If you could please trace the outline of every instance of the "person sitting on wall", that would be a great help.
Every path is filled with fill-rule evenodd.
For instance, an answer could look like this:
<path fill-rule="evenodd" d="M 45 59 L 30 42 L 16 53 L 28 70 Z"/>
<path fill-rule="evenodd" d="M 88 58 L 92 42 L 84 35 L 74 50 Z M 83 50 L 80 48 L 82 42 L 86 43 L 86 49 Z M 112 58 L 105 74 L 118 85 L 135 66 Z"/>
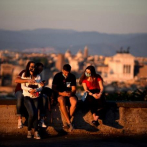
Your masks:
<path fill-rule="evenodd" d="M 32 84 L 36 82 L 35 81 L 34 79 L 23 79 L 21 78 L 22 74 L 26 71 L 24 70 L 22 70 L 16 78 L 15 81 L 17 84 L 15 90 L 15 96 L 17 100 L 16 106 L 17 110 L 18 122 L 18 128 L 22 128 L 23 127 L 22 118 L 22 114 L 24 110 L 23 108 L 24 106 L 24 97 L 22 93 L 21 83 L 28 83 Z M 40 115 L 41 118 L 39 122 L 39 126 L 42 127 L 47 127 L 44 122 L 44 118 L 43 117 L 45 116 L 45 112 L 47 105 L 46 107 L 47 103 L 47 99 L 45 95 L 42 95 L 38 98 L 40 99 L 40 103 L 39 105 L 41 108 L 41 115 L 40 113 L 41 117 Z M 44 67 L 42 63 L 36 63 L 35 66 L 36 67 L 35 71 L 38 75 L 39 74 L 43 71 L 43 67 Z M 43 88 L 44 86 L 44 80 L 43 82 L 41 81 L 40 83 Z"/>
<path fill-rule="evenodd" d="M 81 77 L 80 76 L 79 84 L 82 84 L 83 87 L 85 92 L 87 93 L 87 96 L 84 102 L 85 104 L 85 109 L 87 109 L 87 107 L 90 111 L 91 110 L 93 116 L 93 120 L 92 123 L 96 126 L 98 126 L 99 122 L 98 124 L 98 119 L 100 115 L 100 113 L 103 111 L 100 111 L 104 108 L 103 107 L 105 101 L 103 95 L 102 97 L 103 89 L 104 89 L 103 86 L 103 81 L 102 77 L 98 74 L 96 72 L 94 66 L 88 66 L 85 70 Z"/>
<path fill-rule="evenodd" d="M 53 80 L 52 87 L 53 91 L 57 94 L 57 101 L 59 102 L 61 111 L 65 118 L 67 123 L 67 125 L 71 132 L 73 130 L 73 126 L 71 120 L 72 117 L 75 111 L 77 103 L 77 98 L 75 94 L 76 94 L 76 77 L 71 72 L 70 74 L 71 68 L 72 67 L 68 64 L 65 64 L 63 67 L 62 72 L 57 73 L 54 77 Z M 70 107 L 69 114 L 67 109 L 66 107 L 66 103 L 68 102 L 70 103 Z"/>
<path fill-rule="evenodd" d="M 34 83 L 35 83 L 35 80 L 33 79 L 21 79 L 22 74 L 26 71 L 24 70 L 22 70 L 16 78 L 15 81 L 17 84 L 15 90 L 15 96 L 17 101 L 16 105 L 18 120 L 18 126 L 19 130 L 21 128 L 23 128 L 22 117 L 23 110 L 24 104 L 24 97 L 22 93 L 21 84 L 22 83 L 31 83 L 29 84 Z"/>
<path fill-rule="evenodd" d="M 33 125 L 34 129 L 34 138 L 37 139 L 41 139 L 41 138 L 38 132 L 38 111 L 39 95 L 40 91 L 41 93 L 42 87 L 40 83 L 41 81 L 41 77 L 35 73 L 35 63 L 33 61 L 29 61 L 26 67 L 26 69 L 24 73 L 22 74 L 21 78 L 24 79 L 30 79 L 35 80 L 35 83 L 21 83 L 21 87 L 23 91 L 24 99 L 24 104 L 26 108 L 29 115 L 28 122 L 28 129 L 27 138 L 32 138 L 32 135 L 31 130 Z"/>
<path fill-rule="evenodd" d="M 45 82 L 47 81 L 43 80 L 42 81 L 42 76 L 41 79 L 42 82 L 40 83 L 43 88 L 41 92 L 41 94 L 39 98 L 39 105 L 40 115 L 39 122 L 39 126 L 44 128 L 47 127 L 44 121 L 46 116 L 46 113 L 47 107 L 50 112 L 51 110 L 51 100 L 52 90 L 50 88 L 46 87 L 45 86 Z M 42 73 L 44 66 L 43 64 L 39 62 L 40 63 L 36 63 L 35 66 L 35 68 L 38 75 L 39 73 L 40 77 L 41 75 L 40 74 Z"/>

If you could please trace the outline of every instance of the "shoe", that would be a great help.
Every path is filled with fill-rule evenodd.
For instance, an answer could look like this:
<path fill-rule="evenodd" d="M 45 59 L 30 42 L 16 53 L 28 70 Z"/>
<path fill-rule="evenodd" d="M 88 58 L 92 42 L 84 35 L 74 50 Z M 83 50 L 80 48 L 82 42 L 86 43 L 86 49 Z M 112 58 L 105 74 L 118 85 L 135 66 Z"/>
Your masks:
<path fill-rule="evenodd" d="M 64 123 L 63 128 L 64 129 L 69 129 L 69 125 L 66 123 Z"/>
<path fill-rule="evenodd" d="M 74 130 L 74 128 L 72 124 L 70 122 L 69 126 L 69 130 L 70 132 Z"/>
<path fill-rule="evenodd" d="M 44 121 L 45 120 L 41 119 L 38 125 L 39 126 L 43 128 L 46 128 L 47 126 L 44 122 Z"/>
<path fill-rule="evenodd" d="M 94 120 L 92 122 L 93 125 L 98 126 L 99 124 L 99 122 Z"/>
<path fill-rule="evenodd" d="M 19 129 L 23 128 L 23 126 L 22 119 L 18 119 L 18 127 Z"/>
<path fill-rule="evenodd" d="M 38 131 L 35 131 L 34 135 L 34 139 L 41 139 L 40 135 L 39 135 Z"/>
<path fill-rule="evenodd" d="M 32 138 L 32 136 L 31 131 L 28 131 L 27 138 Z"/>

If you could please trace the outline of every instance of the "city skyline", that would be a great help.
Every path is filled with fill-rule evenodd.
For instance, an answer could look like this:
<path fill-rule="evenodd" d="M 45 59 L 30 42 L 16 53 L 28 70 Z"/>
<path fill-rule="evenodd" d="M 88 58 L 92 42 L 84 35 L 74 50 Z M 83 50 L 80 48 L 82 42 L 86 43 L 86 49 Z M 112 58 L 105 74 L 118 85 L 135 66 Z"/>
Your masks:
<path fill-rule="evenodd" d="M 1 23 L 0 25 L 0 29 L 11 30 L 31 30 L 39 28 L 65 29 L 70 29 L 78 31 L 93 31 L 105 33 L 123 34 L 134 33 L 147 33 L 147 10 L 146 8 L 147 4 L 147 0 L 140 0 L 142 1 L 136 0 L 121 0 L 104 0 L 106 1 L 101 0 L 97 1 L 98 0 L 82 0 L 78 1 L 64 0 L 59 1 L 55 0 L 56 1 L 50 0 L 41 0 L 43 1 L 35 0 L 28 0 L 24 1 L 16 0 L 10 1 L 12 0 L 0 0 L 0 19 Z"/>

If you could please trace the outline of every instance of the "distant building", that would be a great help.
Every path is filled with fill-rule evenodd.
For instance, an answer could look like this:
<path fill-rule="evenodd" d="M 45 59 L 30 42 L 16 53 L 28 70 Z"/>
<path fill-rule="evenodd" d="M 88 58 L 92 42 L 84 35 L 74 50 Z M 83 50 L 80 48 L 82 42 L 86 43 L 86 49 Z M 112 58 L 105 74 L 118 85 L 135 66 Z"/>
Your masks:
<path fill-rule="evenodd" d="M 72 56 L 70 50 L 67 50 L 65 53 L 65 59 L 68 59 Z"/>
<path fill-rule="evenodd" d="M 85 46 L 84 51 L 84 58 L 87 58 L 88 56 L 88 48 L 89 47 Z"/>
<path fill-rule="evenodd" d="M 117 54 L 113 56 L 111 60 L 110 59 L 108 63 L 108 67 L 107 80 L 110 81 L 125 81 L 129 80 L 134 79 L 134 71 L 135 61 L 135 57 L 129 53 L 122 52 L 120 53 L 118 52 Z"/>
<path fill-rule="evenodd" d="M 12 78 L 14 67 L 12 64 L 6 64 L 8 63 L 4 64 L 1 64 L 1 66 L 0 70 L 1 68 L 0 72 L 1 80 L 0 78 L 1 82 L 0 80 L 1 86 L 11 86 L 12 84 Z"/>
<path fill-rule="evenodd" d="M 63 66 L 65 63 L 65 59 L 63 54 L 58 54 L 56 64 L 56 70 L 57 68 L 60 72 L 61 71 Z"/>

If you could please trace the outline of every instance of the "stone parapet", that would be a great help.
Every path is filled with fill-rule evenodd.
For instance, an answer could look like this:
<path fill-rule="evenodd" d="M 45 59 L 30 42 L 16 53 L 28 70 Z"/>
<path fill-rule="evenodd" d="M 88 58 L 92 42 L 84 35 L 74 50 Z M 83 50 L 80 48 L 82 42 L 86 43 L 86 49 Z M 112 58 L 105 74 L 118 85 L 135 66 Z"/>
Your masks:
<path fill-rule="evenodd" d="M 147 102 L 140 102 L 142 101 L 134 102 L 117 102 L 107 101 L 106 103 L 106 107 L 102 117 L 100 118 L 99 123 L 100 125 L 97 127 L 93 126 L 91 122 L 92 120 L 92 115 L 90 111 L 86 112 L 82 107 L 82 102 L 79 101 L 78 105 L 73 121 L 75 129 L 74 131 L 69 133 L 77 134 L 75 133 L 82 134 L 84 133 L 89 134 L 93 134 L 114 135 L 142 135 L 147 134 Z M 9 135 L 16 134 L 14 135 L 26 134 L 27 132 L 27 127 L 25 126 L 21 129 L 17 129 L 17 125 L 16 104 L 16 100 L 12 99 L 10 100 L 0 100 L 0 134 Z M 51 134 L 57 134 L 63 131 L 62 128 L 62 127 L 65 122 L 64 117 L 61 115 L 60 110 L 58 105 L 54 106 L 52 106 L 52 109 L 51 114 L 48 110 L 47 115 L 46 123 L 48 126 L 45 130 L 46 133 Z M 23 118 L 23 122 L 25 122 L 25 118 Z M 68 130 L 63 130 L 66 132 L 68 132 Z"/>

